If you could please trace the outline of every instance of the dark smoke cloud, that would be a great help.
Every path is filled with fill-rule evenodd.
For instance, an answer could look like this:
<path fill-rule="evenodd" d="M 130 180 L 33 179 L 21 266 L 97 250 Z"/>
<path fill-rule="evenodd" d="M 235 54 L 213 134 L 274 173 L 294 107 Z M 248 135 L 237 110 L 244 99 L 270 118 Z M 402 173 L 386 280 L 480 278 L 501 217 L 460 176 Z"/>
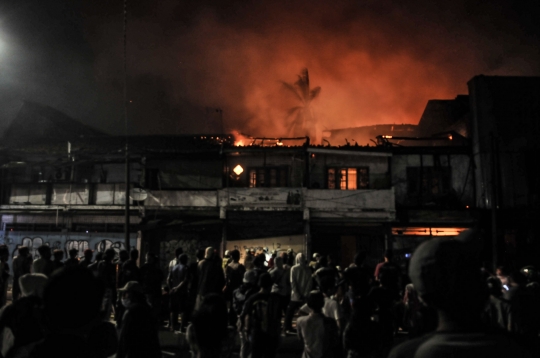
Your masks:
<path fill-rule="evenodd" d="M 166 0 L 158 2 L 130 1 L 128 27 L 129 114 L 132 133 L 191 133 L 209 130 L 209 121 L 218 132 L 221 128 L 220 118 L 208 117 L 204 107 L 222 108 L 225 130 L 235 130 L 256 135 L 286 135 L 286 110 L 296 103 L 282 87 L 281 81 L 294 82 L 303 67 L 309 68 L 312 86 L 322 86 L 322 92 L 313 105 L 322 128 L 340 128 L 381 123 L 417 123 L 427 100 L 434 98 L 452 98 L 467 91 L 466 82 L 475 75 L 540 75 L 539 30 L 534 21 L 540 13 L 538 5 L 515 4 L 510 1 L 475 2 L 461 1 L 445 3 L 421 0 L 407 1 L 219 1 L 211 2 Z M 122 132 L 122 2 L 116 4 L 84 2 L 79 11 L 83 36 L 92 53 L 78 62 L 86 70 L 90 58 L 91 88 L 89 99 L 82 107 L 97 109 L 78 116 L 73 110 L 69 113 L 112 131 Z"/>

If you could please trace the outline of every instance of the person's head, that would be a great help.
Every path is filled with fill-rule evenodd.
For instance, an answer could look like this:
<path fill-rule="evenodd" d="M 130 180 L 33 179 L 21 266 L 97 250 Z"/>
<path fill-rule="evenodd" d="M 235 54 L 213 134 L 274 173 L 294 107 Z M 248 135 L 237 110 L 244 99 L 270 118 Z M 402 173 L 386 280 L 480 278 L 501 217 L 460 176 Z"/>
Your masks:
<path fill-rule="evenodd" d="M 211 260 L 214 256 L 214 251 L 215 251 L 213 247 L 207 247 L 205 251 L 204 259 L 209 260 Z"/>
<path fill-rule="evenodd" d="M 245 284 L 254 286 L 257 285 L 257 275 L 256 271 L 252 270 L 251 270 L 244 272 L 243 283 Z"/>
<path fill-rule="evenodd" d="M 43 295 L 44 317 L 46 325 L 51 332 L 70 332 L 79 331 L 92 322 L 97 322 L 101 320 L 100 314 L 102 302 L 104 294 L 104 287 L 102 283 L 94 277 L 90 271 L 84 268 L 76 267 L 64 270 L 60 270 L 52 274 L 45 287 Z"/>
<path fill-rule="evenodd" d="M 175 249 L 175 258 L 177 258 L 181 255 L 183 254 L 183 249 L 180 247 L 179 247 Z"/>
<path fill-rule="evenodd" d="M 31 273 L 23 275 L 19 278 L 19 284 L 21 291 L 23 297 L 32 296 L 36 296 L 42 298 L 44 289 L 48 279 L 46 275 L 37 273 Z"/>
<path fill-rule="evenodd" d="M 366 252 L 364 251 L 360 251 L 355 255 L 354 260 L 354 264 L 359 267 L 364 263 L 366 256 Z"/>
<path fill-rule="evenodd" d="M 56 261 L 60 261 L 64 258 L 64 254 L 63 250 L 57 249 L 55 249 L 53 253 L 54 259 Z"/>
<path fill-rule="evenodd" d="M 214 294 L 210 294 L 205 296 L 198 310 L 194 313 L 192 321 L 193 327 L 195 331 L 196 342 L 199 349 L 205 352 L 215 352 L 215 354 L 204 354 L 210 356 L 218 356 L 221 349 L 221 344 L 227 336 L 227 327 L 228 323 L 227 312 L 227 305 L 225 300 L 222 295 Z"/>
<path fill-rule="evenodd" d="M 127 250 L 123 249 L 119 251 L 119 258 L 121 262 L 127 261 L 129 258 L 129 254 Z"/>
<path fill-rule="evenodd" d="M 319 260 L 320 260 L 322 256 L 318 253 L 314 253 L 313 256 L 313 260 L 319 262 Z"/>
<path fill-rule="evenodd" d="M 155 264 L 157 262 L 157 258 L 156 254 L 152 252 L 148 252 L 146 255 L 146 262 L 150 264 Z"/>
<path fill-rule="evenodd" d="M 298 253 L 296 256 L 295 260 L 295 264 L 298 265 L 305 265 L 306 263 L 305 258 L 303 253 Z"/>
<path fill-rule="evenodd" d="M 91 261 L 93 256 L 93 251 L 91 249 L 88 249 L 84 250 L 84 258 L 89 261 Z"/>
<path fill-rule="evenodd" d="M 261 274 L 258 281 L 258 285 L 262 290 L 269 291 L 271 288 L 273 284 L 273 281 L 269 273 L 264 273 L 262 274 Z"/>
<path fill-rule="evenodd" d="M 78 255 L 79 250 L 74 248 L 72 249 L 70 249 L 68 253 L 69 253 L 69 257 L 72 259 L 75 259 Z"/>
<path fill-rule="evenodd" d="M 21 257 L 28 257 L 29 255 L 29 248 L 26 246 L 21 246 L 18 248 L 18 252 Z"/>
<path fill-rule="evenodd" d="M 196 253 L 196 257 L 198 261 L 200 261 L 204 259 L 205 253 L 205 249 L 201 248 L 199 248 Z"/>
<path fill-rule="evenodd" d="M 282 252 L 280 256 L 283 260 L 284 264 L 287 263 L 288 259 L 288 253 L 286 252 Z"/>
<path fill-rule="evenodd" d="M 139 258 L 139 251 L 135 249 L 134 249 L 130 251 L 130 259 L 134 261 L 137 261 Z"/>
<path fill-rule="evenodd" d="M 483 309 L 488 296 L 486 281 L 482 277 L 479 261 L 473 245 L 461 238 L 467 238 L 472 235 L 469 231 L 465 231 L 456 239 L 438 238 L 430 239 L 419 246 L 412 256 L 409 269 L 409 275 L 414 286 L 423 301 L 454 321 L 473 320 L 478 318 Z"/>
<path fill-rule="evenodd" d="M 320 281 L 320 290 L 326 297 L 330 297 L 331 296 L 335 293 L 336 289 L 335 281 L 334 277 L 330 276 L 326 275 L 328 276 L 323 276 Z"/>
<path fill-rule="evenodd" d="M 104 260 L 108 262 L 111 262 L 114 258 L 116 254 L 115 250 L 111 248 L 110 248 L 106 250 L 104 256 Z"/>
<path fill-rule="evenodd" d="M 384 260 L 388 262 L 392 261 L 392 260 L 394 256 L 393 251 L 390 249 L 386 249 L 388 250 L 385 250 L 384 256 Z"/>
<path fill-rule="evenodd" d="M 352 292 L 355 297 L 365 297 L 369 293 L 370 287 L 370 278 L 368 274 L 357 266 L 346 269 L 344 273 L 344 277 L 348 285 Z"/>
<path fill-rule="evenodd" d="M 502 296 L 502 285 L 500 280 L 496 277 L 489 277 L 487 280 L 487 285 L 489 293 L 493 296 L 498 297 Z"/>
<path fill-rule="evenodd" d="M 104 253 L 102 252 L 98 252 L 96 255 L 96 261 L 98 261 L 98 262 L 103 260 L 104 256 Z"/>
<path fill-rule="evenodd" d="M 277 256 L 279 257 L 276 257 L 274 262 L 274 266 L 279 269 L 282 269 L 284 264 L 284 260 L 282 256 Z"/>
<path fill-rule="evenodd" d="M 188 256 L 186 254 L 182 254 L 180 255 L 178 261 L 179 259 L 180 264 L 185 265 L 188 263 Z"/>
<path fill-rule="evenodd" d="M 144 291 L 142 285 L 136 281 L 128 281 L 126 285 L 118 290 L 121 295 L 121 301 L 123 306 L 129 309 L 130 308 L 137 304 L 142 304 L 146 301 Z"/>
<path fill-rule="evenodd" d="M 310 309 L 315 313 L 321 313 L 324 305 L 324 298 L 323 294 L 319 291 L 314 290 L 309 293 L 307 300 L 307 304 Z"/>
<path fill-rule="evenodd" d="M 226 250 L 224 254 L 224 258 L 230 258 L 230 251 L 228 250 Z"/>
<path fill-rule="evenodd" d="M 328 260 L 326 256 L 322 256 L 319 260 L 318 262 L 320 267 L 327 267 L 328 265 Z"/>
<path fill-rule="evenodd" d="M 239 251 L 235 249 L 236 250 L 232 250 L 230 253 L 231 259 L 232 257 L 233 262 L 239 262 L 240 257 L 240 253 Z"/>
<path fill-rule="evenodd" d="M 500 280 L 502 285 L 507 285 L 508 283 L 508 278 L 510 275 L 510 271 L 504 266 L 498 266 L 496 269 L 496 275 L 499 280 Z"/>
<path fill-rule="evenodd" d="M 49 246 L 45 245 L 42 245 L 38 247 L 38 252 L 41 258 L 46 259 L 50 259 L 51 257 L 51 250 Z"/>
<path fill-rule="evenodd" d="M 0 245 L 0 260 L 3 262 L 7 261 L 9 258 L 9 250 L 7 246 L 5 245 Z"/>
<path fill-rule="evenodd" d="M 253 261 L 254 266 L 257 268 L 263 268 L 266 261 L 266 257 L 264 253 L 259 253 L 261 254 L 256 255 Z"/>

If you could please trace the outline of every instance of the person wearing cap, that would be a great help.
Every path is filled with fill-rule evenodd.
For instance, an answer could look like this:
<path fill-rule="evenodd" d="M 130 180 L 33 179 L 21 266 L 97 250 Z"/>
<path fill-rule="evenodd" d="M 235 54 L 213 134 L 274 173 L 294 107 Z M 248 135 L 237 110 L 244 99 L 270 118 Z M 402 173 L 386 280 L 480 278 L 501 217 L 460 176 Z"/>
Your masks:
<path fill-rule="evenodd" d="M 122 297 L 122 304 L 126 309 L 122 322 L 120 331 L 117 358 L 133 357 L 148 358 L 156 358 L 161 357 L 161 351 L 159 343 L 157 323 L 150 307 L 147 302 L 144 289 L 142 285 L 135 281 L 130 281 L 123 287 L 118 290 Z"/>
<path fill-rule="evenodd" d="M 461 233 L 456 239 L 440 238 L 433 238 L 420 245 L 413 254 L 409 268 L 409 276 L 422 301 L 437 310 L 438 322 L 436 331 L 419 338 L 400 344 L 390 352 L 389 358 L 480 357 L 500 358 L 507 357 L 529 357 L 528 352 L 503 333 L 489 333 L 485 330 L 482 320 L 482 314 L 489 297 L 486 283 L 482 276 L 478 254 L 474 247 L 476 241 L 476 231 L 468 230 Z"/>
<path fill-rule="evenodd" d="M 32 259 L 30 256 L 29 249 L 27 246 L 20 246 L 18 249 L 18 256 L 14 257 L 12 262 L 13 268 L 13 277 L 12 298 L 14 301 L 18 299 L 21 293 L 19 283 L 19 278 L 26 274 L 31 273 Z"/>
<path fill-rule="evenodd" d="M 79 263 L 78 254 L 79 250 L 75 248 L 73 248 L 68 251 L 69 257 L 70 258 L 65 261 L 65 267 L 74 267 L 79 265 Z"/>
<path fill-rule="evenodd" d="M 93 254 L 93 250 L 89 249 L 85 249 L 83 254 L 84 256 L 82 260 L 81 260 L 79 264 L 81 267 L 88 268 L 92 263 Z"/>

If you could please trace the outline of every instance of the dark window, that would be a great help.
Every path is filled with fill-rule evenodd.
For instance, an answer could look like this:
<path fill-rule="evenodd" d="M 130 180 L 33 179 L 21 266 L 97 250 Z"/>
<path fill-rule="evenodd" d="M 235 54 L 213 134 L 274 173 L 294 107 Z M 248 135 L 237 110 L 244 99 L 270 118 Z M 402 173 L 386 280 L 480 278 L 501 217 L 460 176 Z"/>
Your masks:
<path fill-rule="evenodd" d="M 327 174 L 328 178 L 327 185 L 328 189 L 350 190 L 365 189 L 369 188 L 369 167 L 359 167 L 357 168 L 328 168 Z"/>
<path fill-rule="evenodd" d="M 288 184 L 287 178 L 288 178 L 288 167 L 270 167 L 266 168 L 249 168 L 249 188 L 262 187 L 286 187 Z"/>
<path fill-rule="evenodd" d="M 451 174 L 450 167 L 407 167 L 407 190 L 410 197 L 419 199 L 423 203 L 427 203 L 433 201 L 438 197 L 448 194 L 451 188 Z"/>
<path fill-rule="evenodd" d="M 145 171 L 145 179 L 144 188 L 152 190 L 160 190 L 159 173 L 159 169 L 155 168 L 146 168 Z"/>

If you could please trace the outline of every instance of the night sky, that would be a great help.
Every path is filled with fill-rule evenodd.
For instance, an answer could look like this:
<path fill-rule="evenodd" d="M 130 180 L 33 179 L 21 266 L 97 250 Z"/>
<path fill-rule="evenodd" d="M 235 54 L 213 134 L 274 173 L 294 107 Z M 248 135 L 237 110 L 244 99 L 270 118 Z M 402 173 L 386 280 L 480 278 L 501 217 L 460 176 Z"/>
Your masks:
<path fill-rule="evenodd" d="M 417 123 L 428 100 L 450 98 L 467 93 L 467 81 L 476 75 L 540 75 L 540 2 L 498 1 L 391 1 L 379 0 L 357 1 L 260 1 L 128 1 L 128 84 L 130 132 L 134 134 L 184 134 L 222 130 L 218 116 L 207 116 L 205 107 L 222 108 L 224 129 L 265 136 L 284 134 L 286 111 L 295 104 L 294 98 L 284 89 L 281 81 L 292 83 L 303 68 L 308 67 L 312 85 L 323 88 L 313 105 L 320 124 L 327 129 L 386 123 Z M 85 123 L 112 134 L 123 133 L 123 104 L 122 45 L 123 1 L 27 0 L 3 0 L 0 5 L 0 130 L 4 129 L 15 116 L 24 98 L 51 106 Z"/>

